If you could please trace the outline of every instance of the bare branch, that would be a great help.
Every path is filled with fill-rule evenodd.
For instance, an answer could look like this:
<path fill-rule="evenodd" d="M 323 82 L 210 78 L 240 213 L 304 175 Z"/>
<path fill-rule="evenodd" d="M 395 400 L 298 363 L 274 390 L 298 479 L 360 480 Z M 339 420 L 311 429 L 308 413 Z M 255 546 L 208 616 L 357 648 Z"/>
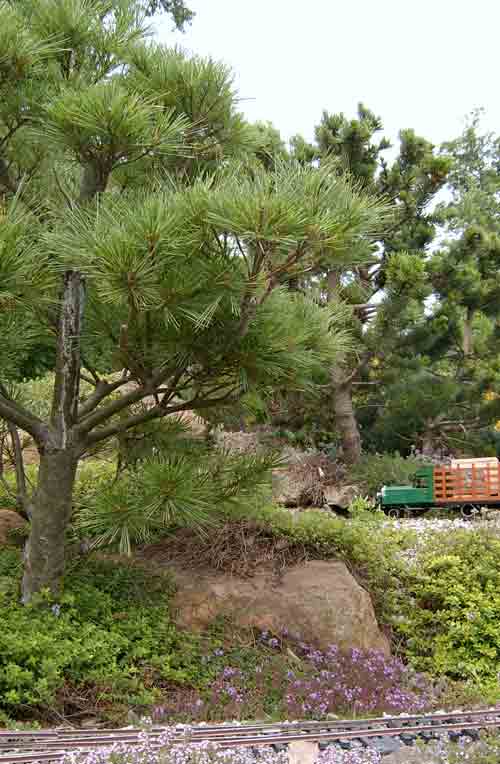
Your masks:
<path fill-rule="evenodd" d="M 28 120 L 21 120 L 15 124 L 5 135 L 0 142 L 0 148 L 4 146 L 10 139 Z"/>
<path fill-rule="evenodd" d="M 218 405 L 228 404 L 237 401 L 239 396 L 234 396 L 238 388 L 234 388 L 226 393 L 225 395 L 211 400 L 206 400 L 196 397 L 188 401 L 169 407 L 165 407 L 161 404 L 155 406 L 150 409 L 131 416 L 127 419 L 121 422 L 104 427 L 92 433 L 83 441 L 81 453 L 97 443 L 120 434 L 127 430 L 149 421 L 182 411 L 186 411 L 196 409 L 211 408 Z"/>
<path fill-rule="evenodd" d="M 79 408 L 77 418 L 79 422 L 80 422 L 97 407 L 102 400 L 126 384 L 131 380 L 127 377 L 123 378 L 123 377 L 113 383 L 109 383 L 104 380 L 100 380 L 95 386 L 95 390 Z"/>
<path fill-rule="evenodd" d="M 17 194 L 19 189 L 15 182 L 11 178 L 8 165 L 2 157 L 0 157 L 0 185 L 4 187 L 8 191 L 14 194 Z"/>
<path fill-rule="evenodd" d="M 41 420 L 19 404 L 13 401 L 10 397 L 5 387 L 0 382 L 0 417 L 13 424 L 31 435 L 37 443 L 43 443 L 46 438 L 48 430 L 47 425 Z"/>
<path fill-rule="evenodd" d="M 5 478 L 4 473 L 4 452 L 6 437 L 6 432 L 4 431 L 1 438 L 0 443 L 0 482 L 4 487 L 8 495 L 10 494 L 13 495 L 12 489 L 8 482 Z"/>
<path fill-rule="evenodd" d="M 106 406 L 84 417 L 76 427 L 76 431 L 79 436 L 84 435 L 110 418 L 129 406 L 140 401 L 149 395 L 152 395 L 156 387 L 143 385 L 135 390 L 110 403 Z M 107 392 L 101 399 L 107 396 Z M 95 405 L 91 408 L 95 409 Z"/>
<path fill-rule="evenodd" d="M 335 382 L 336 386 L 341 387 L 351 384 L 356 377 L 363 369 L 368 363 L 375 353 L 375 350 L 366 350 L 360 358 L 352 371 Z"/>
<path fill-rule="evenodd" d="M 96 384 L 95 380 L 91 377 L 82 372 L 80 372 L 80 379 L 95 387 L 97 385 Z"/>
<path fill-rule="evenodd" d="M 16 498 L 17 508 L 20 514 L 28 520 L 30 519 L 28 508 L 28 496 L 23 451 L 20 440 L 18 431 L 15 425 L 9 422 L 8 427 L 12 442 L 13 450 L 13 458 L 16 480 Z"/>

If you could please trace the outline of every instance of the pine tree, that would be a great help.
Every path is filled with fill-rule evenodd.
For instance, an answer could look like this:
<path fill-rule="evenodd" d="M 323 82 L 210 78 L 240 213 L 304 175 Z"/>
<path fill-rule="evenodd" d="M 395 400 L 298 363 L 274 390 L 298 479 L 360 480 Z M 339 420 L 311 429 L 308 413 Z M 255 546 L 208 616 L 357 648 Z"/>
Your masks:
<path fill-rule="evenodd" d="M 41 456 L 37 484 L 31 496 L 22 481 L 22 462 L 19 466 L 21 501 L 31 522 L 22 590 L 25 603 L 46 587 L 57 595 L 65 565 L 65 532 L 71 518 L 74 481 L 79 460 L 100 445 L 136 427 L 187 410 L 202 411 L 237 401 L 245 391 L 282 385 L 307 387 L 313 371 L 349 346 L 333 311 L 283 288 L 297 272 L 317 272 L 321 259 L 348 258 L 350 247 L 377 229 L 380 207 L 326 164 L 319 170 L 288 161 L 278 162 L 268 171 L 255 157 L 255 132 L 237 113 L 231 75 L 224 66 L 152 44 L 145 35 L 143 3 L 132 0 L 25 0 L 12 4 L 0 2 L 0 90 L 0 190 L 4 202 L 0 227 L 0 299 L 4 337 L 0 351 L 0 415 L 14 431 L 18 428 L 32 437 Z M 55 374 L 50 415 L 39 417 L 21 397 L 15 383 L 18 345 L 24 351 L 41 339 L 54 344 Z"/>
<path fill-rule="evenodd" d="M 442 146 L 442 155 L 450 163 L 446 199 L 434 211 L 440 225 L 440 244 L 427 256 L 425 266 L 432 299 L 428 304 L 426 314 L 408 322 L 397 348 L 386 365 L 378 369 L 376 378 L 383 394 L 375 394 L 367 399 L 367 411 L 381 411 L 377 422 L 372 416 L 364 420 L 375 448 L 396 448 L 406 452 L 412 443 L 429 455 L 440 449 L 458 451 L 476 449 L 481 453 L 486 444 L 477 437 L 491 433 L 491 424 L 498 419 L 498 400 L 500 363 L 497 347 L 499 311 L 499 230 L 500 218 L 499 195 L 500 184 L 498 172 L 500 152 L 500 141 L 494 134 L 481 132 L 480 113 L 474 113 L 460 137 Z"/>
<path fill-rule="evenodd" d="M 376 137 L 382 129 L 381 120 L 361 104 L 356 119 L 349 120 L 342 114 L 331 115 L 325 112 L 315 133 L 316 144 L 312 147 L 295 138 L 292 149 L 302 163 L 336 160 L 337 172 L 342 176 L 348 175 L 376 198 L 385 198 L 390 204 L 390 219 L 378 238 L 370 245 L 366 238 L 360 241 L 348 264 L 331 263 L 325 257 L 319 275 L 323 277 L 324 291 L 327 301 L 344 301 L 351 306 L 357 346 L 353 353 L 340 359 L 330 370 L 336 426 L 339 432 L 344 460 L 353 464 L 360 459 L 362 444 L 353 398 L 354 388 L 366 382 L 374 358 L 379 363 L 393 353 L 411 316 L 422 313 L 424 300 L 430 291 L 425 266 L 425 255 L 436 231 L 437 220 L 428 207 L 445 182 L 450 161 L 447 157 L 439 156 L 430 143 L 410 130 L 401 130 L 399 154 L 389 166 L 382 153 L 391 146 L 386 139 Z"/>

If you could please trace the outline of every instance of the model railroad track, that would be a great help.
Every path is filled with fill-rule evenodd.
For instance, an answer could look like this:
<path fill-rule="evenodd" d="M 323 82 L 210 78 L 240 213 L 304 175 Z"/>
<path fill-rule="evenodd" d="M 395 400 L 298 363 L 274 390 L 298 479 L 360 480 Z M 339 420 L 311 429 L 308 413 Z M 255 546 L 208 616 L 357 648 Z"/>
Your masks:
<path fill-rule="evenodd" d="M 335 743 L 347 748 L 356 743 L 366 747 L 373 747 L 383 753 L 388 753 L 403 745 L 411 745 L 418 739 L 428 742 L 445 734 L 454 739 L 463 736 L 477 737 L 480 731 L 500 729 L 500 707 L 490 710 L 374 718 L 353 720 L 313 721 L 267 724 L 177 726 L 175 739 L 179 744 L 212 741 L 224 748 L 247 746 L 254 748 L 271 745 L 280 749 L 295 741 L 316 742 L 325 745 Z M 72 751 L 86 752 L 115 745 L 135 746 L 141 742 L 141 729 L 75 729 L 63 727 L 44 731 L 0 731 L 0 764 L 30 764 L 36 762 L 56 762 Z M 148 735 L 153 748 L 159 746 L 159 739 L 165 727 L 155 726 L 148 730 Z"/>

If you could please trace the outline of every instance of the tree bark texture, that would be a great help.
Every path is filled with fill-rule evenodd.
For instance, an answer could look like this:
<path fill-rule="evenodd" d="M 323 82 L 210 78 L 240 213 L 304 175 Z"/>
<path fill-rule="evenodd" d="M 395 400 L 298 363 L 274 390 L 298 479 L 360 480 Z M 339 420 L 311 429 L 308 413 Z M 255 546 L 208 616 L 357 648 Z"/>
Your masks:
<path fill-rule="evenodd" d="M 25 553 L 25 570 L 22 589 L 23 602 L 30 602 L 32 596 L 47 588 L 55 595 L 59 594 L 65 563 L 65 535 L 72 511 L 72 498 L 78 460 L 78 444 L 75 434 L 79 393 L 80 367 L 80 343 L 84 298 L 84 280 L 80 273 L 68 270 L 65 274 L 59 319 L 55 380 L 50 424 L 43 441 L 37 444 L 40 454 L 40 463 L 37 486 L 30 507 L 31 527 Z"/>
<path fill-rule="evenodd" d="M 470 357 L 473 353 L 473 336 L 472 325 L 474 317 L 474 312 L 469 306 L 466 310 L 466 313 L 463 326 L 463 353 L 466 358 Z"/>
<path fill-rule="evenodd" d="M 358 462 L 362 454 L 361 438 L 352 399 L 352 386 L 351 381 L 346 381 L 346 374 L 349 374 L 349 370 L 344 368 L 339 361 L 331 370 L 331 382 L 333 394 L 333 402 L 335 417 L 335 421 L 341 440 L 343 458 L 346 463 L 352 465 Z M 328 293 L 328 301 L 333 300 L 340 285 L 340 274 L 336 271 L 330 271 L 327 277 Z"/>
<path fill-rule="evenodd" d="M 353 405 L 352 396 L 352 389 L 350 383 L 335 383 L 335 374 L 332 374 L 332 381 L 333 385 L 335 421 L 339 431 L 341 439 L 343 458 L 346 463 L 351 465 L 357 463 L 360 459 L 362 450 L 361 443 L 361 439 Z"/>
<path fill-rule="evenodd" d="M 67 526 L 71 516 L 73 491 L 77 462 L 70 450 L 55 450 L 41 454 L 37 486 L 30 506 L 31 522 L 30 534 L 25 551 L 25 562 L 22 589 L 22 598 L 24 603 L 28 603 L 34 595 L 45 589 L 50 590 L 56 597 L 59 592 L 65 565 L 65 535 Z"/>

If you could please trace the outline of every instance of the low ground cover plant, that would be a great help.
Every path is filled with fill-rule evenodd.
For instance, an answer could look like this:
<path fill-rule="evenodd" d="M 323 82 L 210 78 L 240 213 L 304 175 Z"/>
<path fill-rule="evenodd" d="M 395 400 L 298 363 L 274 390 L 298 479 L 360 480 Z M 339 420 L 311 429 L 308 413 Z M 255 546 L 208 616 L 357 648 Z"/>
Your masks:
<path fill-rule="evenodd" d="M 418 564 L 411 567 L 406 583 L 406 597 L 401 603 L 404 615 L 396 627 L 406 640 L 406 653 L 415 667 L 437 675 L 447 675 L 457 679 L 475 680 L 498 685 L 498 668 L 500 664 L 500 539 L 486 532 L 457 531 L 453 534 L 440 534 L 427 544 L 419 557 Z"/>
<path fill-rule="evenodd" d="M 18 580 L 21 564 L 18 549 L 5 549 L 0 552 L 0 615 L 4 627 L 0 635 L 0 708 L 5 718 L 50 717 L 51 707 L 59 713 L 81 715 L 91 713 L 118 720 L 131 709 L 160 718 L 177 720 L 249 718 L 324 717 L 328 713 L 350 714 L 401 710 L 409 704 L 417 710 L 431 703 L 431 685 L 396 659 L 354 650 L 343 654 L 334 646 L 323 652 L 304 644 L 295 644 L 286 633 L 279 635 L 248 633 L 245 641 L 231 641 L 217 628 L 197 637 L 178 630 L 171 619 L 168 606 L 173 584 L 165 575 L 155 574 L 131 563 L 89 559 L 68 573 L 62 598 L 56 605 L 47 596 L 26 609 L 18 603 Z"/>
<path fill-rule="evenodd" d="M 179 742 L 175 737 L 177 730 L 168 727 L 154 745 L 146 730 L 142 733 L 139 745 L 132 747 L 121 743 L 107 749 L 100 749 L 89 754 L 68 753 L 63 760 L 63 764 L 150 764 L 153 760 L 166 764 L 286 764 L 289 754 L 285 751 L 275 752 L 272 747 L 222 749 L 212 742 L 200 743 Z M 468 738 L 464 738 L 455 743 L 450 743 L 444 740 L 430 745 L 432 753 L 438 756 L 441 764 L 497 764 L 500 751 L 500 736 L 485 734 L 479 742 L 473 742 Z M 332 745 L 318 753 L 318 764 L 381 764 L 383 758 L 376 750 L 359 748 L 347 751 Z"/>
<path fill-rule="evenodd" d="M 158 707 L 154 711 L 155 721 L 166 721 L 174 712 L 187 718 L 217 720 L 225 718 L 244 719 L 272 716 L 290 719 L 323 719 L 332 713 L 348 716 L 360 716 L 376 713 L 396 713 L 420 710 L 431 707 L 433 700 L 433 683 L 406 666 L 398 658 L 388 658 L 378 651 L 362 651 L 357 649 L 341 652 L 336 645 L 330 645 L 327 650 L 320 650 L 304 643 L 290 643 L 286 633 L 278 637 L 265 632 L 258 639 L 270 652 L 256 654 L 253 663 L 242 662 L 234 652 L 226 655 L 220 648 L 204 659 L 215 668 L 214 679 L 209 688 L 201 692 L 178 698 L 175 706 Z"/>

